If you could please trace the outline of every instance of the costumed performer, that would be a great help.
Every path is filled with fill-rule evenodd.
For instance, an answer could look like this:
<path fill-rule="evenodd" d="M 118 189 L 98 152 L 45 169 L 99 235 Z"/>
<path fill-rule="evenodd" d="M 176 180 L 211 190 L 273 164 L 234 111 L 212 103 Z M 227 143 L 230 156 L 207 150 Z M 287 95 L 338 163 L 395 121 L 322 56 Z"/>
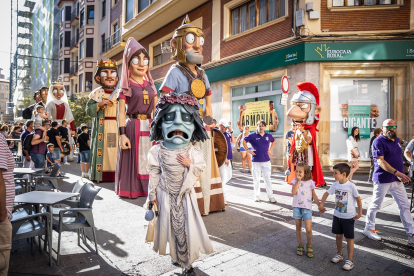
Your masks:
<path fill-rule="evenodd" d="M 96 182 L 105 181 L 111 182 L 115 181 L 116 161 L 115 157 L 118 153 L 118 140 L 117 117 L 118 104 L 117 100 L 118 96 L 118 91 L 114 91 L 119 81 L 117 70 L 118 68 L 117 63 L 109 59 L 105 61 L 101 60 L 97 63 L 97 70 L 94 78 L 96 83 L 101 86 L 92 91 L 89 95 L 89 99 L 86 108 L 86 114 L 93 118 L 91 143 L 90 160 L 89 179 Z"/>
<path fill-rule="evenodd" d="M 210 126 L 212 123 L 211 91 L 209 82 L 204 70 L 200 68 L 203 61 L 203 55 L 204 35 L 202 29 L 190 23 L 188 16 L 187 14 L 182 25 L 175 30 L 171 43 L 174 53 L 173 59 L 179 62 L 172 65 L 164 79 L 160 89 L 163 94 L 173 92 L 184 95 L 190 95 L 197 98 L 199 112 L 206 125 L 205 127 L 211 137 L 209 124 Z M 214 150 L 214 142 L 211 138 L 210 140 L 199 144 L 203 154 L 207 166 L 202 175 L 200 181 L 196 186 L 197 199 L 201 214 L 207 215 L 212 211 L 224 210 L 225 208 L 223 192 L 220 174 Z"/>
<path fill-rule="evenodd" d="M 199 147 L 192 145 L 195 142 L 208 140 L 208 134 L 199 115 L 197 100 L 195 97 L 172 93 L 162 96 L 156 107 L 154 119 L 151 125 L 151 141 L 162 141 L 150 149 L 148 156 L 148 169 L 150 176 L 148 201 L 158 204 L 159 215 L 156 221 L 154 231 L 154 244 L 153 249 L 161 255 L 167 255 L 167 242 L 169 246 L 169 253 L 172 259 L 176 260 L 186 271 L 185 275 L 196 275 L 192 266 L 193 262 L 199 258 L 199 252 L 209 254 L 214 251 L 199 210 L 194 185 L 206 166 L 202 153 Z"/>
<path fill-rule="evenodd" d="M 154 110 L 157 99 L 157 92 L 150 73 L 148 69 L 149 57 L 148 53 L 142 45 L 137 42 L 134 38 L 129 38 L 124 50 L 123 59 L 123 68 L 120 86 L 121 90 L 118 97 L 119 105 L 118 118 L 119 132 L 121 143 L 118 153 L 116 169 L 115 190 L 117 195 L 130 198 L 147 197 L 148 193 L 148 182 L 149 176 L 146 168 L 147 164 L 147 155 L 152 145 L 149 136 L 150 132 L 151 114 Z"/>
<path fill-rule="evenodd" d="M 290 154 L 286 180 L 289 185 L 295 177 L 295 167 L 299 162 L 303 162 L 309 165 L 312 171 L 312 180 L 315 181 L 315 185 L 318 186 L 325 185 L 325 181 L 323 175 L 317 149 L 316 135 L 317 127 L 319 120 L 319 115 L 321 108 L 319 105 L 319 93 L 317 88 L 313 83 L 307 82 L 297 83 L 299 91 L 292 96 L 291 103 L 292 107 L 287 111 L 287 116 L 293 119 L 297 127 L 293 137 L 290 152 Z"/>
<path fill-rule="evenodd" d="M 48 92 L 49 88 L 47 87 L 41 87 L 39 90 L 34 93 L 34 97 L 33 98 L 35 102 L 35 104 L 31 105 L 23 111 L 22 118 L 28 120 L 33 119 L 33 115 L 35 110 L 34 107 L 37 105 L 41 105 L 45 107 L 47 102 Z"/>

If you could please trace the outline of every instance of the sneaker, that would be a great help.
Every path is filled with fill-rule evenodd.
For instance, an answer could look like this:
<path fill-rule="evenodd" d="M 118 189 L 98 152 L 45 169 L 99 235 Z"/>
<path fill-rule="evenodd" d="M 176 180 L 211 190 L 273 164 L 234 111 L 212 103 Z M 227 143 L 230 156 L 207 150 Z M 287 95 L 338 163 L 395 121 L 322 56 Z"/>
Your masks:
<path fill-rule="evenodd" d="M 65 161 L 64 165 L 70 165 L 70 163 L 66 162 Z"/>
<path fill-rule="evenodd" d="M 348 271 L 354 268 L 354 263 L 350 260 L 349 259 L 347 260 L 346 261 L 343 267 L 341 268 Z"/>
<path fill-rule="evenodd" d="M 269 201 L 272 203 L 277 203 L 276 199 L 273 197 L 274 198 L 269 198 Z"/>
<path fill-rule="evenodd" d="M 186 270 L 184 275 L 187 276 L 196 276 L 196 274 L 193 267 L 189 268 L 191 269 Z"/>
<path fill-rule="evenodd" d="M 344 260 L 343 256 L 341 254 L 337 253 L 337 255 L 330 260 L 334 263 L 337 263 Z"/>
<path fill-rule="evenodd" d="M 260 200 L 259 196 L 255 196 L 254 199 L 255 202 L 259 202 Z"/>
<path fill-rule="evenodd" d="M 380 241 L 381 239 L 381 237 L 374 231 L 376 230 L 370 230 L 366 228 L 363 231 L 363 235 L 364 235 L 371 239 L 376 241 Z"/>
<path fill-rule="evenodd" d="M 410 235 L 409 237 L 408 235 L 408 244 L 410 245 L 414 245 L 414 235 Z"/>

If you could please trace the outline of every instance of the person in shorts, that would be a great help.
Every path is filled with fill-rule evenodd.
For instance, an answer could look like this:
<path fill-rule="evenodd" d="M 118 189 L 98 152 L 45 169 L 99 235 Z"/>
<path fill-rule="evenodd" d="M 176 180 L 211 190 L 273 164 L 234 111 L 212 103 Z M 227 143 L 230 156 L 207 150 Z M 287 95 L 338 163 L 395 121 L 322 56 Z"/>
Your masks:
<path fill-rule="evenodd" d="M 331 261 L 337 263 L 344 260 L 342 249 L 343 237 L 345 236 L 347 242 L 348 258 L 342 268 L 345 270 L 351 270 L 354 266 L 353 260 L 354 242 L 354 228 L 355 220 L 359 219 L 362 215 L 362 202 L 355 184 L 351 182 L 347 179 L 351 169 L 349 165 L 345 163 L 340 163 L 333 166 L 334 176 L 335 181 L 323 196 L 318 210 L 323 214 L 326 210 L 324 204 L 329 195 L 335 195 L 335 207 L 332 228 L 332 233 L 336 234 L 337 254 Z M 358 214 L 356 213 L 355 204 L 356 202 L 358 206 Z"/>
<path fill-rule="evenodd" d="M 81 128 L 82 132 L 78 137 L 77 140 L 77 145 L 79 148 L 79 154 L 81 162 L 81 165 L 82 177 L 88 178 L 89 165 L 90 147 L 90 138 L 88 132 L 88 126 L 84 126 Z"/>

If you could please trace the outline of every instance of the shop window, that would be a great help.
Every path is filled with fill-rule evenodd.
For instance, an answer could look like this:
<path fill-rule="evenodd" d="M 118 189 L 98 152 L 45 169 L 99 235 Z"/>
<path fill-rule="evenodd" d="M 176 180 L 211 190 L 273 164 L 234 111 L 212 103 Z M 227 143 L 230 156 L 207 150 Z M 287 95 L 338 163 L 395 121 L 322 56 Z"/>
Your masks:
<path fill-rule="evenodd" d="M 237 124 L 239 120 L 242 122 L 241 127 L 249 124 L 251 132 L 255 131 L 257 121 L 263 119 L 268 124 L 267 131 L 276 136 L 283 136 L 284 132 L 284 106 L 280 104 L 281 95 L 283 93 L 280 86 L 280 79 L 275 79 L 264 82 L 248 84 L 241 86 L 231 88 L 231 120 L 236 137 L 241 133 Z M 240 106 L 247 106 L 247 109 L 240 119 Z M 279 124 L 275 123 L 277 122 L 276 117 L 278 118 Z M 251 103 L 255 102 L 254 107 Z"/>
<path fill-rule="evenodd" d="M 87 25 L 94 25 L 94 7 L 93 5 L 89 5 L 88 7 L 87 5 Z"/>
<path fill-rule="evenodd" d="M 397 4 L 397 0 L 332 0 L 332 6 L 335 7 L 340 7 L 349 6 L 347 7 L 354 6 L 365 6 L 382 5 L 386 5 Z"/>
<path fill-rule="evenodd" d="M 80 23 L 80 28 L 82 28 L 84 26 L 85 22 L 85 20 L 84 9 L 82 9 L 80 13 L 80 21 L 79 25 Z"/>
<path fill-rule="evenodd" d="M 138 13 L 139 13 L 149 6 L 151 4 L 157 1 L 155 0 L 138 0 Z"/>
<path fill-rule="evenodd" d="M 80 74 L 79 77 L 79 92 L 83 92 L 83 74 Z"/>
<path fill-rule="evenodd" d="M 330 88 L 331 93 L 330 118 L 330 159 L 343 160 L 347 160 L 347 153 L 346 140 L 349 136 L 353 126 L 359 127 L 361 139 L 358 144 L 362 160 L 369 160 L 369 147 L 370 139 L 373 135 L 373 132 L 376 127 L 381 127 L 384 120 L 389 118 L 390 110 L 389 79 L 354 79 L 331 79 Z"/>
<path fill-rule="evenodd" d="M 93 57 L 94 53 L 94 47 L 93 42 L 94 44 L 94 39 L 92 38 L 87 38 L 86 41 L 86 57 Z"/>
<path fill-rule="evenodd" d="M 101 18 L 103 19 L 106 15 L 106 0 L 103 0 L 102 3 L 102 14 Z"/>
<path fill-rule="evenodd" d="M 85 91 L 88 92 L 92 91 L 92 87 L 93 73 L 91 72 L 86 72 L 85 75 Z"/>
<path fill-rule="evenodd" d="M 81 41 L 79 45 L 79 58 L 82 59 L 84 58 L 84 41 Z"/>
<path fill-rule="evenodd" d="M 285 8 L 286 0 L 251 0 L 231 10 L 231 34 L 235 35 L 256 27 L 257 25 L 261 25 L 286 15 Z"/>
<path fill-rule="evenodd" d="M 133 17 L 134 13 L 134 0 L 126 0 L 126 19 L 125 23 L 126 22 L 130 21 Z"/>
<path fill-rule="evenodd" d="M 169 39 L 153 47 L 153 66 L 155 66 L 163 64 L 171 60 L 172 54 L 170 43 L 170 39 Z"/>

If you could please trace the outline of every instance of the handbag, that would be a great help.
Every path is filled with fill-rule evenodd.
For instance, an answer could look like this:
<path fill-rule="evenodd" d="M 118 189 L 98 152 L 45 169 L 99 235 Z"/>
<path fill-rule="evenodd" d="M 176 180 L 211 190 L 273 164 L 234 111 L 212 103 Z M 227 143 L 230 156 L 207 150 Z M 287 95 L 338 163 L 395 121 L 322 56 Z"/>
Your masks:
<path fill-rule="evenodd" d="M 157 204 L 155 203 L 152 204 L 152 209 L 151 209 L 154 213 L 155 214 L 154 218 L 150 221 L 147 228 L 147 232 L 145 240 L 145 242 L 150 244 L 152 241 L 153 243 L 156 220 L 158 216 L 158 211 Z M 147 207 L 149 210 L 150 204 L 150 202 L 147 203 Z"/>

